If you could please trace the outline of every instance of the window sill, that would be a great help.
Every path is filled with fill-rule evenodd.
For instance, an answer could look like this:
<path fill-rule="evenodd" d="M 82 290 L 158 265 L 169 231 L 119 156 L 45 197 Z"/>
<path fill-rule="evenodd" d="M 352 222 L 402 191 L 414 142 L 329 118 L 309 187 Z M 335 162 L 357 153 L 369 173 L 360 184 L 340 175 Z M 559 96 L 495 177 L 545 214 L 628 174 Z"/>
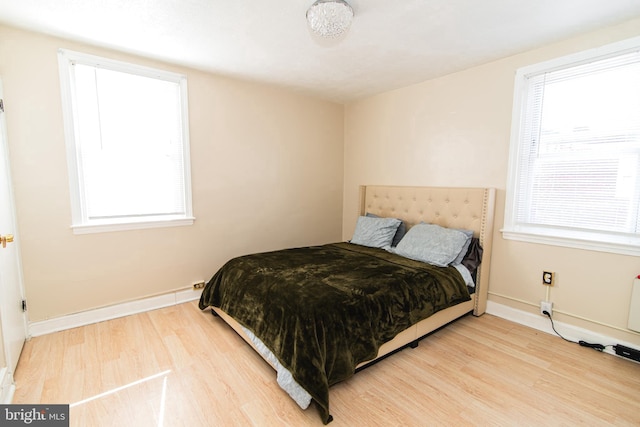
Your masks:
<path fill-rule="evenodd" d="M 575 236 L 564 236 L 552 235 L 541 232 L 502 229 L 501 231 L 504 239 L 556 246 L 595 251 L 635 256 L 640 256 L 640 242 L 626 241 L 621 238 L 616 241 L 604 241 Z"/>
<path fill-rule="evenodd" d="M 188 226 L 193 224 L 195 220 L 194 216 L 185 218 L 168 220 L 163 220 L 132 222 L 114 223 L 71 225 L 74 234 L 85 234 L 109 232 L 140 229 L 159 228 L 182 226 Z"/>

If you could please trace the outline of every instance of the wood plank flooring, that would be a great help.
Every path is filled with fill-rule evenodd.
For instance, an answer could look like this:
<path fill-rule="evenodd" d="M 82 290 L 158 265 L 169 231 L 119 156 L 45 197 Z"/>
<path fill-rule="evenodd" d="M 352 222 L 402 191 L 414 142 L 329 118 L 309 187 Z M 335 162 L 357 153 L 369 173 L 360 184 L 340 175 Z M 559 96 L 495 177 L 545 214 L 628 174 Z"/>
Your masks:
<path fill-rule="evenodd" d="M 69 403 L 71 426 L 190 426 L 322 426 L 315 405 L 303 411 L 276 385 L 274 371 L 235 332 L 209 311 L 201 312 L 194 301 L 176 306 L 34 338 L 26 344 L 15 375 L 17 388 L 13 403 Z M 640 364 L 566 342 L 559 338 L 489 315 L 478 318 L 468 316 L 422 340 L 417 349 L 406 349 L 360 372 L 354 377 L 330 389 L 332 426 L 598 426 L 603 425 L 640 426 Z"/>

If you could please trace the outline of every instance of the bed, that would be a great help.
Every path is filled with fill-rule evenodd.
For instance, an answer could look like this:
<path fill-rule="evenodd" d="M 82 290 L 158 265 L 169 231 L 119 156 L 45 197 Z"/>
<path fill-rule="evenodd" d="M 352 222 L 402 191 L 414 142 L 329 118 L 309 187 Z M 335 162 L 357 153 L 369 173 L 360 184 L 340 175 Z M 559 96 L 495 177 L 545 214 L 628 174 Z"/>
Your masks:
<path fill-rule="evenodd" d="M 353 214 L 354 231 L 352 241 L 249 255 L 232 259 L 219 270 L 206 285 L 199 304 L 201 309 L 209 307 L 251 345 L 278 372 L 277 381 L 303 409 L 313 400 L 325 425 L 332 420 L 329 408 L 329 387 L 349 378 L 358 370 L 406 346 L 415 346 L 422 337 L 469 313 L 480 316 L 486 309 L 492 243 L 495 189 L 386 186 L 361 186 L 358 211 Z M 425 231 L 430 239 L 434 232 L 447 236 L 447 241 L 438 246 L 434 267 L 407 249 L 411 240 L 424 241 Z M 371 224 L 377 233 L 385 227 L 393 227 L 393 244 L 380 245 L 358 242 Z M 464 250 L 453 258 L 451 250 L 441 259 L 441 252 L 447 252 L 448 238 L 462 239 L 461 234 L 466 234 Z M 406 235 L 397 242 L 402 226 Z"/>

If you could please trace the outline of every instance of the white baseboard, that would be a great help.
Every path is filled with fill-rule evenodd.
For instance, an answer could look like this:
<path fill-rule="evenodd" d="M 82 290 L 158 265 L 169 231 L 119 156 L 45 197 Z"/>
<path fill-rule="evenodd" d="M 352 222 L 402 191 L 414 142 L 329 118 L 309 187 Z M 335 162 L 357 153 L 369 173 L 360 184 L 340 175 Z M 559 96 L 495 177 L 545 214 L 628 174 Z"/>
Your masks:
<path fill-rule="evenodd" d="M 546 317 L 517 309 L 488 300 L 486 312 L 496 316 L 553 335 L 557 335 L 552 329 L 550 320 Z M 605 345 L 611 345 L 620 344 L 632 348 L 636 348 L 635 344 L 630 343 L 605 335 L 572 325 L 554 320 L 555 328 L 566 338 L 573 341 L 578 341 L 583 340 L 590 343 L 597 343 Z M 615 351 L 611 348 L 607 347 L 604 352 L 615 355 Z"/>
<path fill-rule="evenodd" d="M 11 404 L 15 390 L 15 385 L 12 376 L 7 368 L 3 367 L 0 371 L 0 404 Z"/>
<path fill-rule="evenodd" d="M 199 299 L 202 291 L 201 289 L 197 290 L 185 289 L 165 294 L 95 309 L 36 322 L 29 323 L 29 336 L 34 337 L 108 320 L 125 316 L 153 310 Z"/>

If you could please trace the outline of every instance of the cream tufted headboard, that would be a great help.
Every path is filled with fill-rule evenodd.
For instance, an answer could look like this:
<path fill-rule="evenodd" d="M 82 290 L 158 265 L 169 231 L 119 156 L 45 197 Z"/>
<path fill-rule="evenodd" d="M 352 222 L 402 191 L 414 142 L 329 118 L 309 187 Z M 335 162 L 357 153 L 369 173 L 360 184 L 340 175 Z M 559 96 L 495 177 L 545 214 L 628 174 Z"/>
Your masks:
<path fill-rule="evenodd" d="M 393 217 L 402 219 L 410 227 L 422 221 L 437 224 L 445 227 L 469 229 L 474 231 L 474 236 L 478 237 L 483 248 L 483 258 L 478 274 L 474 311 L 475 316 L 485 313 L 487 303 L 492 243 L 495 199 L 495 188 L 456 188 L 434 187 L 376 186 L 360 186 L 360 206 L 358 215 L 370 213 L 385 217 Z"/>

